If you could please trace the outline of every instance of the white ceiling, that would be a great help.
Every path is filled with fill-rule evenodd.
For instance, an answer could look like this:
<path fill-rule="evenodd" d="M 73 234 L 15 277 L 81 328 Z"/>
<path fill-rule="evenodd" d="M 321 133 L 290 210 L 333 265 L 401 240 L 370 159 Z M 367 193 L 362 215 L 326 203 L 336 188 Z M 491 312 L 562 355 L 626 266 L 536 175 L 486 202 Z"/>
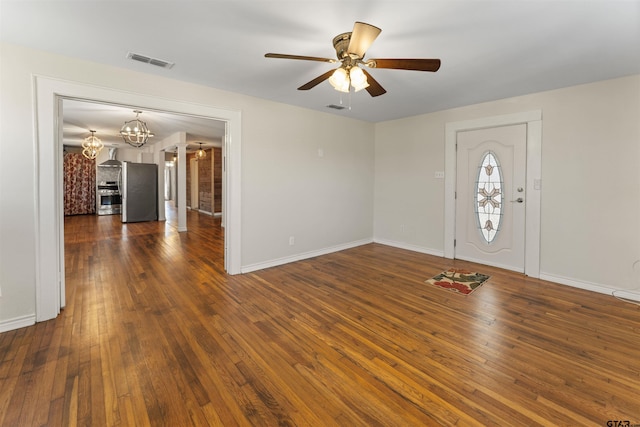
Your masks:
<path fill-rule="evenodd" d="M 124 123 L 136 119 L 135 108 L 104 104 L 73 99 L 63 99 L 63 145 L 80 146 L 85 138 L 90 135 L 89 130 L 96 130 L 95 135 L 108 147 L 131 147 L 124 142 L 119 132 Z M 144 110 L 138 118 L 145 123 L 155 136 L 150 138 L 148 144 L 152 144 L 161 141 L 177 132 L 186 132 L 187 150 L 196 150 L 201 142 L 204 148 L 220 145 L 225 132 L 225 122 L 211 119 L 157 111 Z"/>
<path fill-rule="evenodd" d="M 405 117 L 492 100 L 640 73 L 640 1 L 595 0 L 591 1 L 528 0 L 488 1 L 481 0 L 367 1 L 255 0 L 216 1 L 66 1 L 0 0 L 0 40 L 88 60 L 373 122 Z M 351 30 L 356 20 L 380 27 L 383 31 L 367 52 L 367 58 L 441 58 L 442 66 L 437 73 L 397 70 L 375 69 L 369 71 L 388 92 L 374 99 L 364 91 L 343 96 L 342 102 L 352 108 L 338 111 L 325 106 L 340 103 L 340 95 L 326 81 L 307 92 L 295 89 L 337 65 L 328 63 L 264 58 L 268 52 L 335 58 L 332 40 L 334 36 Z M 80 115 L 81 105 L 70 105 L 64 120 L 86 136 L 88 127 L 101 125 Z M 172 69 L 165 69 L 127 59 L 129 51 L 176 63 Z M 220 126 L 215 130 L 197 130 L 192 132 L 202 137 L 219 137 Z M 157 135 L 160 125 L 152 123 L 152 112 L 142 114 Z"/>

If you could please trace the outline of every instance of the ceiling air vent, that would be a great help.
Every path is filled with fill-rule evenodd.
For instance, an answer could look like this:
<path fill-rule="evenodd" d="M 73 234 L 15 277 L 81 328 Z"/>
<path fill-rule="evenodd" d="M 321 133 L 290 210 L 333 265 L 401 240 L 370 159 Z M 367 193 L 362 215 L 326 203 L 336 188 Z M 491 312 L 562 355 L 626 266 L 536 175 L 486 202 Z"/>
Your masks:
<path fill-rule="evenodd" d="M 160 67 L 170 69 L 175 65 L 174 63 L 155 58 L 153 58 L 143 55 L 129 52 L 126 58 L 141 62 Z"/>
<path fill-rule="evenodd" d="M 325 107 L 338 110 L 342 110 L 346 108 L 347 107 L 340 105 L 330 104 Z"/>

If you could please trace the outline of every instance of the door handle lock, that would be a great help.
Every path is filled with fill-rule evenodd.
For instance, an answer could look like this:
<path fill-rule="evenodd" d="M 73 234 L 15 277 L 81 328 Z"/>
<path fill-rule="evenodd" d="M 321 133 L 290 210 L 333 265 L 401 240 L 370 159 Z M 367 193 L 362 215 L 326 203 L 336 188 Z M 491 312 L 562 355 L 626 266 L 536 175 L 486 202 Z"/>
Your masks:
<path fill-rule="evenodd" d="M 512 200 L 511 203 L 523 203 L 523 201 L 524 201 L 522 197 L 518 198 L 516 200 Z"/>

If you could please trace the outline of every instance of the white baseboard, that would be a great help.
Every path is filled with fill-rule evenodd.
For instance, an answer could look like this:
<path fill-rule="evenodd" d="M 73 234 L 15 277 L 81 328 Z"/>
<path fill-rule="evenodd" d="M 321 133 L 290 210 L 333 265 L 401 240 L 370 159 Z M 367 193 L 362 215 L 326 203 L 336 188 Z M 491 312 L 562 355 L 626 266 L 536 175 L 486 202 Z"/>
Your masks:
<path fill-rule="evenodd" d="M 628 300 L 636 302 L 640 302 L 640 289 L 635 289 L 633 290 L 614 290 L 612 293 L 613 296 L 620 299 Z"/>
<path fill-rule="evenodd" d="M 413 245 L 402 242 L 393 241 L 389 240 L 374 238 L 373 242 L 377 243 L 402 249 L 410 250 L 411 251 L 440 257 L 444 257 L 444 251 L 440 250 Z"/>
<path fill-rule="evenodd" d="M 623 299 L 640 302 L 640 289 L 618 289 L 599 284 L 581 281 L 547 273 L 540 273 L 539 279 L 551 282 L 613 296 Z M 374 238 L 374 242 L 377 243 L 421 253 L 442 257 L 444 257 L 444 251 L 421 247 L 405 243 L 381 239 Z M 499 264 L 497 267 L 502 268 Z"/>
<path fill-rule="evenodd" d="M 189 210 L 203 214 L 211 216 L 213 216 L 215 215 L 211 212 L 199 209 L 200 208 L 194 208 L 187 206 L 187 210 Z"/>
<path fill-rule="evenodd" d="M 241 269 L 241 273 L 247 273 L 281 265 L 302 260 L 332 253 L 371 243 L 373 243 L 373 239 L 365 239 L 356 241 L 321 249 L 280 258 L 260 263 L 243 266 Z"/>
<path fill-rule="evenodd" d="M 31 326 L 35 324 L 36 320 L 35 313 L 34 315 L 30 315 L 18 317 L 17 318 L 0 321 L 0 333 L 25 327 Z"/>
<path fill-rule="evenodd" d="M 560 276 L 541 272 L 540 279 L 577 288 L 591 291 L 614 296 L 621 298 L 640 302 L 640 290 L 636 289 L 618 289 L 599 284 L 581 281 Z"/>
<path fill-rule="evenodd" d="M 241 268 L 241 273 L 247 273 L 289 263 L 344 250 L 370 243 L 376 243 L 398 248 L 440 257 L 444 257 L 444 251 L 384 239 L 373 238 L 371 239 L 365 239 L 345 244 L 276 259 L 265 262 L 248 265 Z M 640 301 L 640 289 L 617 289 L 599 284 L 581 281 L 547 273 L 541 272 L 539 279 L 551 282 L 591 291 L 633 301 Z"/>

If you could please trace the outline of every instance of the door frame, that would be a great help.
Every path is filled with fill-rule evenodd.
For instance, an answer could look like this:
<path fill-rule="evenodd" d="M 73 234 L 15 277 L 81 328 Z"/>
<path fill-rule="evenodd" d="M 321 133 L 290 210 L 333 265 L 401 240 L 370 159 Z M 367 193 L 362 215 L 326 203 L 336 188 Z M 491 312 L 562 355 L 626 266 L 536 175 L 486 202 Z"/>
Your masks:
<path fill-rule="evenodd" d="M 61 204 L 62 178 L 61 164 L 62 148 L 61 104 L 63 98 L 76 98 L 119 105 L 134 105 L 149 109 L 200 116 L 225 121 L 227 129 L 224 142 L 227 175 L 225 203 L 225 268 L 229 274 L 241 274 L 241 173 L 240 169 L 241 149 L 241 112 L 207 105 L 158 97 L 42 76 L 34 75 L 32 81 L 34 96 L 34 138 L 36 198 L 36 260 L 35 265 L 36 287 L 36 322 L 55 318 L 65 304 L 64 279 L 64 217 Z"/>
<path fill-rule="evenodd" d="M 456 148 L 458 132 L 510 125 L 527 124 L 526 173 L 525 239 L 524 274 L 538 279 L 540 275 L 540 243 L 541 157 L 542 131 L 542 111 L 537 109 L 532 111 L 453 122 L 445 123 L 445 183 L 444 236 L 444 258 L 455 259 L 455 250 L 456 188 L 456 171 L 457 155 Z"/>

